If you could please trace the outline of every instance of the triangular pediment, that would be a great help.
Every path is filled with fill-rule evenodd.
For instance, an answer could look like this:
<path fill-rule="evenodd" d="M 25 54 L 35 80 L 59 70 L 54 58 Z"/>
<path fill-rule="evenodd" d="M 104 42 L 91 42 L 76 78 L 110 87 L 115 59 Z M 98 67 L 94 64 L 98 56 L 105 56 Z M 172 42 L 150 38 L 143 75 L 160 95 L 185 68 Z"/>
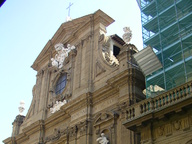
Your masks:
<path fill-rule="evenodd" d="M 61 25 L 54 35 L 51 40 L 49 40 L 43 49 L 34 62 L 32 66 L 32 68 L 38 71 L 38 64 L 42 62 L 40 61 L 44 61 L 44 59 L 48 58 L 50 54 L 55 52 L 54 47 L 55 44 L 65 41 L 68 42 L 72 34 L 77 31 L 78 31 L 78 29 L 87 23 L 87 18 L 90 16 L 86 16 L 81 18 L 80 18 L 67 22 L 66 22 L 62 24 Z"/>
<path fill-rule="evenodd" d="M 94 126 L 100 125 L 100 124 L 110 120 L 114 118 L 113 114 L 108 112 L 104 113 L 101 113 L 97 115 L 94 122 Z"/>
<path fill-rule="evenodd" d="M 55 53 L 54 45 L 58 43 L 69 44 L 76 45 L 72 42 L 76 40 L 81 33 L 84 28 L 89 26 L 91 19 L 92 15 L 94 19 L 94 25 L 97 21 L 97 23 L 101 23 L 106 27 L 115 21 L 101 10 L 99 10 L 92 14 L 91 14 L 75 19 L 71 21 L 65 22 L 62 24 L 61 25 L 54 35 L 47 43 L 41 52 L 36 59 L 31 67 L 35 70 L 37 71 L 40 70 L 42 64 L 43 65 L 47 62 L 49 61 L 50 57 L 53 57 Z"/>

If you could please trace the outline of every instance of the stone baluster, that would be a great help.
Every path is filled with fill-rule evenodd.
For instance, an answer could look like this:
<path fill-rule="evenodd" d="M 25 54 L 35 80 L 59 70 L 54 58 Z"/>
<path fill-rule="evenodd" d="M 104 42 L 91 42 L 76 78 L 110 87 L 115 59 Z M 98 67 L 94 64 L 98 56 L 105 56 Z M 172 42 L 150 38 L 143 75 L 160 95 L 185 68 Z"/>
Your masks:
<path fill-rule="evenodd" d="M 149 111 L 148 110 L 148 102 L 145 102 L 145 112 Z"/>
<path fill-rule="evenodd" d="M 127 119 L 130 119 L 130 114 L 128 109 L 127 114 Z"/>
<path fill-rule="evenodd" d="M 192 83 L 189 84 L 190 92 L 191 94 L 192 92 Z"/>
<path fill-rule="evenodd" d="M 150 110 L 153 110 L 154 108 L 154 101 L 152 99 L 150 102 Z"/>
<path fill-rule="evenodd" d="M 181 97 L 181 91 L 180 87 L 177 91 L 177 99 L 178 101 Z"/>
<path fill-rule="evenodd" d="M 180 93 L 180 98 L 183 98 L 184 96 L 184 92 L 185 94 L 184 90 L 184 86 L 179 90 L 181 90 Z"/>
<path fill-rule="evenodd" d="M 189 85 L 186 85 L 186 96 L 190 93 L 190 89 Z"/>
<path fill-rule="evenodd" d="M 177 91 L 175 89 L 172 93 L 172 103 L 174 101 L 175 103 L 177 96 Z"/>
<path fill-rule="evenodd" d="M 159 108 L 158 107 L 158 99 L 155 99 L 155 109 Z"/>
<path fill-rule="evenodd" d="M 170 93 L 167 93 L 167 98 L 168 104 L 170 104 L 171 98 L 170 97 Z"/>
<path fill-rule="evenodd" d="M 160 105 L 162 108 L 163 104 L 163 94 L 160 98 Z"/>
<path fill-rule="evenodd" d="M 167 105 L 167 94 L 165 94 L 164 97 L 164 105 Z"/>
<path fill-rule="evenodd" d="M 163 107 L 165 104 L 165 96 L 163 94 L 161 98 L 162 102 L 161 103 Z"/>
<path fill-rule="evenodd" d="M 155 110 L 157 106 L 156 102 L 156 98 L 154 101 L 154 108 Z"/>
<path fill-rule="evenodd" d="M 126 118 L 129 119 L 131 118 L 131 110 L 129 108 L 126 113 L 127 113 L 126 116 L 127 114 Z"/>
<path fill-rule="evenodd" d="M 169 103 L 171 103 L 172 102 L 174 98 L 174 94 L 173 93 L 175 92 L 170 92 L 169 95 L 170 100 Z"/>
<path fill-rule="evenodd" d="M 160 100 L 160 107 L 164 106 L 163 105 L 163 96 L 161 96 L 159 100 Z"/>
<path fill-rule="evenodd" d="M 161 95 L 159 99 L 160 103 L 159 101 L 160 104 L 160 107 L 164 106 L 163 105 L 163 95 Z"/>
<path fill-rule="evenodd" d="M 126 117 L 124 118 L 128 119 L 128 111 L 126 109 Z"/>
<path fill-rule="evenodd" d="M 178 94 L 177 100 L 181 99 L 182 95 L 182 89 L 180 87 L 177 92 Z"/>
<path fill-rule="evenodd" d="M 144 102 L 143 106 L 144 110 L 143 108 L 144 114 L 146 111 L 146 104 Z"/>
<path fill-rule="evenodd" d="M 158 107 L 158 99 L 156 99 L 156 110 Z"/>
<path fill-rule="evenodd" d="M 131 108 L 130 110 L 130 118 L 134 117 L 133 116 L 133 112 Z"/>
<path fill-rule="evenodd" d="M 183 97 L 187 96 L 186 95 L 186 92 L 187 88 L 185 84 L 184 86 L 183 89 Z"/>
<path fill-rule="evenodd" d="M 177 95 L 176 100 L 178 100 L 180 96 L 180 89 L 177 89 L 176 91 Z"/>
<path fill-rule="evenodd" d="M 183 93 L 184 91 L 183 97 L 186 97 L 187 95 L 187 85 L 185 85 L 183 89 L 184 90 Z"/>
<path fill-rule="evenodd" d="M 165 98 L 165 104 L 167 105 L 169 102 L 169 94 L 166 93 Z"/>
<path fill-rule="evenodd" d="M 159 97 L 158 102 L 158 108 L 161 107 L 161 99 Z"/>
<path fill-rule="evenodd" d="M 149 105 L 150 105 L 148 100 L 146 103 L 146 112 L 148 112 L 150 110 Z"/>
<path fill-rule="evenodd" d="M 135 110 L 133 106 L 132 111 L 132 116 L 134 119 L 135 115 Z"/>
<path fill-rule="evenodd" d="M 190 88 L 189 85 L 186 85 L 186 95 L 187 97 L 190 92 Z"/>
<path fill-rule="evenodd" d="M 140 114 L 144 113 L 143 112 L 143 106 L 144 105 L 140 104 Z"/>
<path fill-rule="evenodd" d="M 151 101 L 148 101 L 148 111 L 151 111 Z"/>

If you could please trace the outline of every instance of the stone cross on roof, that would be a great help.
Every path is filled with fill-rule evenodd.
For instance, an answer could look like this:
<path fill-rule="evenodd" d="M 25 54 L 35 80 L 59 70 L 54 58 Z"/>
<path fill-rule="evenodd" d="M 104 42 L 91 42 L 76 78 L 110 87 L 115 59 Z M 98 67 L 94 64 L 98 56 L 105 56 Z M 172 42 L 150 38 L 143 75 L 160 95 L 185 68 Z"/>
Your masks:
<path fill-rule="evenodd" d="M 68 9 L 68 17 L 70 17 L 70 7 L 74 4 L 70 2 L 68 7 L 65 9 Z"/>

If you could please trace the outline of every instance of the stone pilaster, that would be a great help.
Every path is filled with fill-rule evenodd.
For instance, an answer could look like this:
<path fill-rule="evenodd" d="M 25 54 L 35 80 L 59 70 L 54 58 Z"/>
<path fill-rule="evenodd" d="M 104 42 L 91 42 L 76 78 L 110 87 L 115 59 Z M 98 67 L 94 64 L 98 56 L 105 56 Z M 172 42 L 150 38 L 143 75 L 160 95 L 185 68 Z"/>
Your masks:
<path fill-rule="evenodd" d="M 122 72 L 126 70 L 128 71 L 127 82 L 126 81 L 125 85 L 121 86 L 120 93 L 120 95 L 123 90 L 122 94 L 125 94 L 119 96 L 122 97 L 127 97 L 128 105 L 131 105 L 139 101 L 144 99 L 145 97 L 142 92 L 145 88 L 145 80 L 144 76 L 141 71 L 137 65 L 136 61 L 134 60 L 133 55 L 138 52 L 137 48 L 132 44 L 125 44 L 121 50 L 119 55 L 118 56 L 119 63 L 120 69 Z M 121 99 L 125 100 L 125 98 L 123 98 Z"/>

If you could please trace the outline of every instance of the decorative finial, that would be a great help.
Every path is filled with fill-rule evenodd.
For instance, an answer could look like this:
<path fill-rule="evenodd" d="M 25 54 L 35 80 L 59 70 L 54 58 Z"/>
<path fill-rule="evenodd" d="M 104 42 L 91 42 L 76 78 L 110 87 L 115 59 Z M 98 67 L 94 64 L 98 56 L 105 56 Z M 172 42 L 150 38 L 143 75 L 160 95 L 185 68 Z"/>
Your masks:
<path fill-rule="evenodd" d="M 19 111 L 19 115 L 23 115 L 23 111 L 25 110 L 25 103 L 22 99 L 20 102 L 20 106 L 18 107 Z"/>
<path fill-rule="evenodd" d="M 125 33 L 123 35 L 123 40 L 124 40 L 126 44 L 130 44 L 129 43 L 132 37 L 132 32 L 130 28 L 131 27 L 124 27 L 123 30 Z"/>

